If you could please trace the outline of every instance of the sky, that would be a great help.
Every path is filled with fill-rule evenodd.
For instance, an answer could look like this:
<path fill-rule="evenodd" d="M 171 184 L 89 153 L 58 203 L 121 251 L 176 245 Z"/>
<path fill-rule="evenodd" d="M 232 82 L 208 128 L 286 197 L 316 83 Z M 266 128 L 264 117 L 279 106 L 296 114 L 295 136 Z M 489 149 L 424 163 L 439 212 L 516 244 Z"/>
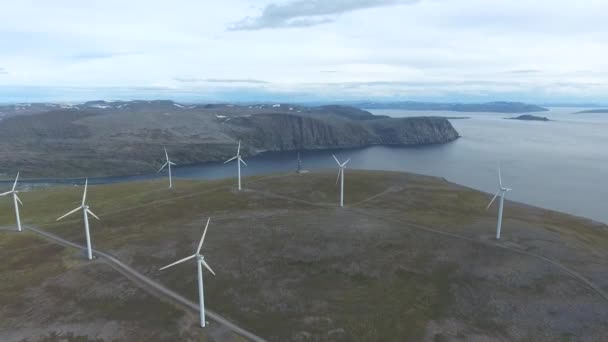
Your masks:
<path fill-rule="evenodd" d="M 55 101 L 75 101 L 101 99 L 161 98 L 188 101 L 292 101 L 406 100 L 442 102 L 472 102 L 502 100 L 541 103 L 608 103 L 608 0 L 352 0 L 132 0 L 128 1 L 110 0 L 20 0 L 3 3 L 0 25 L 0 102 Z"/>

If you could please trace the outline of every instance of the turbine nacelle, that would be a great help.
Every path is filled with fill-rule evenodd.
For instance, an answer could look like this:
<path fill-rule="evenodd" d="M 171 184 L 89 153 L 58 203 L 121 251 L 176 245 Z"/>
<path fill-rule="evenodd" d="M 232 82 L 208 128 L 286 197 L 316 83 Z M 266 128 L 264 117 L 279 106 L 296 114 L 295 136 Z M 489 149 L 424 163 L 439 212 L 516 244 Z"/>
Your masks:
<path fill-rule="evenodd" d="M 339 168 L 335 184 L 338 184 L 340 177 L 343 173 L 344 168 L 345 170 L 345 165 L 351 160 L 349 159 L 348 159 L 343 163 L 340 162 L 338 158 L 334 155 L 332 153 L 332 156 L 336 162 L 338 164 Z"/>
<path fill-rule="evenodd" d="M 486 208 L 486 210 L 488 210 L 498 196 L 504 197 L 504 195 L 506 192 L 513 191 L 511 190 L 513 189 L 504 187 L 502 183 L 501 170 L 499 167 L 498 169 L 499 187 L 496 193 L 492 199 L 489 203 Z"/>
<path fill-rule="evenodd" d="M 228 163 L 234 160 L 238 160 L 238 161 L 246 166 L 248 166 L 247 165 L 242 158 L 240 154 L 241 141 L 239 141 L 236 155 L 230 158 L 224 162 L 224 164 Z"/>
<path fill-rule="evenodd" d="M 247 165 L 243 160 L 240 154 L 241 141 L 239 141 L 236 155 L 229 159 L 224 162 L 224 164 L 228 163 L 234 160 L 237 160 L 237 168 L 238 186 L 238 190 L 241 191 L 241 164 L 247 166 Z"/>
<path fill-rule="evenodd" d="M 178 165 L 170 161 L 166 148 L 164 146 L 165 158 L 166 156 L 166 161 L 157 172 L 158 173 L 162 172 L 161 171 L 167 167 L 168 168 L 169 184 L 169 188 L 172 188 L 172 181 L 171 166 L 173 166 Z"/>
<path fill-rule="evenodd" d="M 196 250 L 195 254 L 189 256 L 170 264 L 159 269 L 159 270 L 163 270 L 184 262 L 192 259 L 196 259 L 197 265 L 198 290 L 199 294 L 200 322 L 200 326 L 204 328 L 206 326 L 205 313 L 204 297 L 203 286 L 203 273 L 202 268 L 205 268 L 214 275 L 216 274 L 206 262 L 203 255 L 200 252 L 202 248 L 208 227 L 210 222 L 210 218 L 208 218 L 203 234 Z"/>
<path fill-rule="evenodd" d="M 99 217 L 92 212 L 88 204 L 86 204 L 86 199 L 88 184 L 88 179 L 86 179 L 83 194 L 81 205 L 78 207 L 58 218 L 57 217 L 57 222 L 58 221 L 79 211 L 82 210 L 84 214 L 84 220 L 85 232 L 87 244 L 87 249 L 88 259 L 91 260 L 93 259 L 91 240 L 90 236 L 89 227 L 88 215 L 92 216 L 98 220 L 100 220 Z"/>
<path fill-rule="evenodd" d="M 82 201 L 80 206 L 76 208 L 62 216 L 56 219 L 56 221 L 58 221 L 78 211 L 78 210 L 82 210 L 89 214 L 98 220 L 100 220 L 99 217 L 92 212 L 89 205 L 84 202 L 86 202 L 86 198 L 88 185 L 88 179 L 86 179 L 85 182 L 85 188 L 84 188 Z"/>
<path fill-rule="evenodd" d="M 210 222 L 210 218 L 208 218 L 202 237 L 196 250 L 195 254 L 194 254 L 163 267 L 158 270 L 163 270 L 171 267 L 181 263 L 195 258 L 206 268 L 214 275 L 216 274 L 204 260 L 204 257 L 200 252 L 202 248 L 208 227 Z"/>
<path fill-rule="evenodd" d="M 504 199 L 506 193 L 513 189 L 503 186 L 500 166 L 498 169 L 499 186 L 498 190 L 486 208 L 487 211 L 499 195 L 500 195 L 500 198 L 498 210 L 498 215 L 496 231 L 496 239 L 500 241 L 501 233 L 502 221 L 503 213 Z"/>
<path fill-rule="evenodd" d="M 23 206 L 23 202 L 20 199 L 18 195 L 19 191 L 16 188 L 19 177 L 19 172 L 18 172 L 12 187 L 11 190 L 0 194 L 0 196 L 12 195 L 13 197 L 15 214 L 17 227 L 18 231 L 20 232 L 22 231 L 19 210 L 19 205 Z"/>

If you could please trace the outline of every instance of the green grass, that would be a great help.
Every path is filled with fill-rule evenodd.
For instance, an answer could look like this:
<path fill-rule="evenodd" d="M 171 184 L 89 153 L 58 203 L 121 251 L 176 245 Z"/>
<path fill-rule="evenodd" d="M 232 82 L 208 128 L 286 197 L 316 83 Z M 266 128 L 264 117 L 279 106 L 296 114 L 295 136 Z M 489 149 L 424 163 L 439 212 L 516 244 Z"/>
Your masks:
<path fill-rule="evenodd" d="M 203 251 L 216 276 L 205 273 L 205 289 L 208 307 L 271 340 L 283 341 L 310 334 L 311 338 L 350 341 L 397 341 L 422 339 L 429 322 L 448 318 L 461 320 L 474 330 L 491 331 L 506 324 L 501 316 L 491 317 L 492 307 L 481 311 L 489 314 L 477 318 L 458 303 L 453 291 L 465 287 L 484 293 L 471 279 L 495 288 L 497 296 L 516 295 L 536 299 L 549 295 L 552 286 L 564 278 L 561 273 L 546 284 L 533 281 L 516 288 L 509 287 L 501 275 L 477 275 L 471 264 L 487 269 L 517 270 L 531 276 L 538 272 L 541 262 L 534 259 L 518 264 L 525 257 L 416 229 L 411 223 L 474 238 L 493 234 L 495 213 L 484 210 L 489 196 L 431 177 L 398 173 L 349 170 L 346 174 L 345 204 L 354 210 L 343 210 L 337 207 L 338 195 L 334 172 L 247 177 L 244 182 L 245 192 L 235 192 L 235 179 L 215 181 L 177 181 L 175 190 L 167 190 L 165 181 L 138 182 L 89 187 L 88 197 L 91 208 L 102 220 L 90 220 L 94 247 L 111 252 L 144 273 L 193 300 L 197 299 L 195 264 L 189 262 L 161 272 L 157 268 L 194 252 L 207 215 L 213 217 Z M 508 203 L 505 215 L 505 239 L 525 245 L 527 241 L 516 236 L 536 234 L 568 247 L 584 262 L 608 246 L 606 227 L 594 227 L 587 221 Z M 82 187 L 56 187 L 22 194 L 24 223 L 35 225 L 79 243 L 85 242 L 80 214 L 56 223 L 55 218 L 80 204 Z M 0 266 L 0 275 L 19 269 L 31 269 L 0 289 L 0 299 L 23 296 L 22 285 L 31 282 L 38 285 L 46 279 L 78 267 L 82 262 L 72 253 L 50 244 L 31 253 L 10 253 L 8 266 Z M 158 327 L 182 317 L 178 309 L 167 310 L 165 304 L 155 299 L 134 298 L 116 303 L 105 296 L 80 302 L 104 319 L 145 321 Z M 28 248 L 44 243 L 27 235 L 0 232 L 0 250 Z M 0 201 L 0 213 L 12 213 L 10 201 Z M 12 215 L 0 216 L 0 225 L 11 224 Z M 548 256 L 559 259 L 567 255 L 547 250 Z M 59 287 L 59 296 L 68 298 L 70 293 Z M 587 296 L 584 291 L 572 291 L 579 296 Z M 436 339 L 448 338 L 446 334 L 437 334 Z"/>

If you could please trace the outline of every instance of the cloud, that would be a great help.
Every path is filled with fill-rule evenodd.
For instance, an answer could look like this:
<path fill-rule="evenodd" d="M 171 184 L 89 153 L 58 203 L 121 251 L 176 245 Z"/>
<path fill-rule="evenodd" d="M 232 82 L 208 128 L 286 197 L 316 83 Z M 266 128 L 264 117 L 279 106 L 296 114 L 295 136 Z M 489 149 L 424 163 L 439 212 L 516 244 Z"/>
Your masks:
<path fill-rule="evenodd" d="M 0 75 L 5 75 L 9 73 L 4 69 L 5 68 L 0 67 Z"/>
<path fill-rule="evenodd" d="M 261 80 L 253 79 L 231 79 L 201 78 L 181 78 L 177 77 L 173 79 L 178 82 L 187 83 L 196 83 L 200 82 L 215 83 L 235 83 L 256 84 L 268 84 L 269 82 Z"/>
<path fill-rule="evenodd" d="M 129 55 L 131 53 L 123 52 L 85 52 L 81 53 L 78 53 L 70 56 L 71 58 L 76 59 L 90 60 L 99 59 L 106 59 L 121 56 Z"/>
<path fill-rule="evenodd" d="M 509 73 L 518 74 L 531 74 L 540 73 L 543 71 L 536 69 L 523 69 L 521 70 L 513 70 L 509 71 Z"/>
<path fill-rule="evenodd" d="M 359 10 L 371 8 L 414 3 L 421 0 L 335 0 L 331 1 L 323 0 L 294 0 L 281 4 L 271 3 L 265 7 L 260 15 L 256 17 L 247 17 L 237 22 L 227 29 L 232 30 L 256 30 L 274 28 L 307 27 L 333 22 L 338 15 Z"/>

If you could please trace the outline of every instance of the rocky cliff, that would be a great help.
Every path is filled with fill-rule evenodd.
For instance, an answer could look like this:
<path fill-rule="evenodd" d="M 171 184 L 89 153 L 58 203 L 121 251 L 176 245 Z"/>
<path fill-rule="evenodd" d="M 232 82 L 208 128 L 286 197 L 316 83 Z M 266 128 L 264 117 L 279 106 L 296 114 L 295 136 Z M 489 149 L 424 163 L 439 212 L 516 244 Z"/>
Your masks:
<path fill-rule="evenodd" d="M 272 113 L 234 119 L 231 124 L 238 126 L 242 129 L 236 134 L 243 141 L 262 150 L 281 151 L 289 150 L 357 147 L 382 144 L 391 145 L 419 145 L 447 143 L 458 138 L 458 134 L 451 124 L 447 119 L 430 117 L 398 118 L 382 118 L 375 120 L 366 119 L 356 120 L 338 120 L 322 119 L 316 116 L 310 117 L 288 114 Z"/>
<path fill-rule="evenodd" d="M 25 177 L 62 177 L 119 175 L 154 172 L 162 163 L 162 147 L 166 146 L 175 162 L 181 165 L 220 160 L 231 156 L 238 141 L 243 140 L 243 155 L 250 156 L 265 151 L 279 151 L 360 147 L 379 144 L 406 145 L 441 144 L 457 139 L 459 135 L 447 119 L 434 117 L 396 118 L 375 115 L 353 107 L 339 106 L 307 107 L 280 104 L 243 106 L 227 104 L 209 105 L 184 105 L 166 101 L 142 101 L 114 102 L 96 101 L 66 108 L 44 105 L 45 110 L 34 113 L 15 112 L 7 119 L 0 121 L 0 154 L 5 162 L 0 168 L 0 174 L 11 175 L 19 169 Z"/>

